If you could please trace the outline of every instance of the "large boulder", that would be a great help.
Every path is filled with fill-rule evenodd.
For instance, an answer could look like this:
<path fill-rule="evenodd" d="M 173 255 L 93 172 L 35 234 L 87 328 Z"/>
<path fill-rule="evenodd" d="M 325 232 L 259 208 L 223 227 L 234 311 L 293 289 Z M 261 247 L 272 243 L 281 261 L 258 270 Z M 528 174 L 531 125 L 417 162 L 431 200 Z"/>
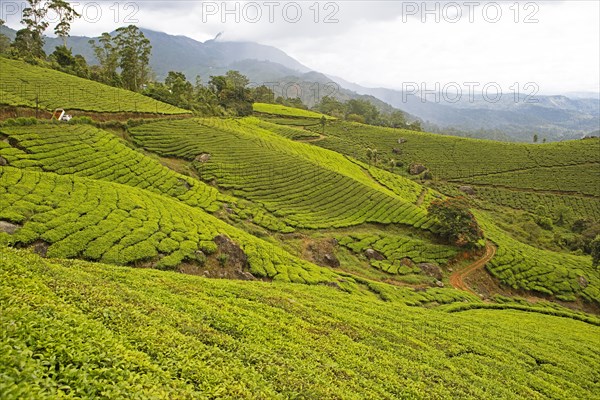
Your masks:
<path fill-rule="evenodd" d="M 0 156 L 0 166 L 4 166 L 8 165 L 8 159 L 7 161 L 4 157 Z"/>
<path fill-rule="evenodd" d="M 326 240 L 321 240 L 307 241 L 307 242 L 303 250 L 303 255 L 305 259 L 318 265 L 323 266 L 336 268 L 340 266 L 340 262 L 335 255 L 335 248 L 338 242 L 334 239 L 328 239 Z"/>
<path fill-rule="evenodd" d="M 429 263 L 419 263 L 417 266 L 425 275 L 433 277 L 437 280 L 440 281 L 443 277 L 441 269 L 437 266 L 433 264 Z"/>
<path fill-rule="evenodd" d="M 428 169 L 424 165 L 416 163 L 412 163 L 409 167 L 409 173 L 412 175 L 418 175 L 426 171 Z"/>
<path fill-rule="evenodd" d="M 373 249 L 369 248 L 364 251 L 365 256 L 369 259 L 373 259 L 379 261 L 381 261 L 385 259 L 385 256 L 383 255 L 379 252 Z"/>
<path fill-rule="evenodd" d="M 21 228 L 21 226 L 5 221 L 0 221 L 0 232 L 8 233 L 9 234 L 13 234 Z"/>
<path fill-rule="evenodd" d="M 195 157 L 194 161 L 202 163 L 204 163 L 208 162 L 211 158 L 211 154 L 207 153 L 203 153 Z"/>
<path fill-rule="evenodd" d="M 459 186 L 459 190 L 469 195 L 475 195 L 476 193 L 475 189 L 471 186 L 465 185 L 461 186 Z"/>
<path fill-rule="evenodd" d="M 247 256 L 240 246 L 233 241 L 225 235 L 219 235 L 212 240 L 217 244 L 220 255 L 226 255 L 225 267 L 226 267 L 240 271 L 248 267 L 248 260 Z"/>

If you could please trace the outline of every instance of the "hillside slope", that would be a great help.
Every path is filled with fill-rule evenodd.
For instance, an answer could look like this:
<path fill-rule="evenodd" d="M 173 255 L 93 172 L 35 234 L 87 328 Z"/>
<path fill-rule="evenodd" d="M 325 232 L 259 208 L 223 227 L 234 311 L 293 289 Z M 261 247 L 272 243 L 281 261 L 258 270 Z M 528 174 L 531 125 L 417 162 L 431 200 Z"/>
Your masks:
<path fill-rule="evenodd" d="M 151 113 L 172 115 L 189 113 L 190 112 L 130 91 L 113 87 L 50 69 L 34 66 L 21 61 L 7 59 L 0 56 L 0 104 L 15 106 L 34 107 L 38 106 L 42 109 L 52 111 L 57 108 L 108 113 L 113 112 Z"/>
<path fill-rule="evenodd" d="M 158 271 L 127 269 L 97 264 L 42 259 L 22 251 L 0 248 L 4 257 L 0 270 L 1 323 L 0 386 L 4 399 L 73 397 L 129 397 L 134 389 L 138 398 L 196 398 L 281 399 L 299 396 L 308 399 L 346 398 L 351 399 L 377 398 L 450 399 L 461 398 L 502 399 L 593 398 L 598 391 L 600 327 L 566 318 L 512 310 L 474 310 L 451 313 L 407 307 L 395 301 L 384 302 L 372 295 L 350 294 L 324 287 L 211 280 Z M 537 309 L 542 312 L 557 313 L 549 309 Z"/>

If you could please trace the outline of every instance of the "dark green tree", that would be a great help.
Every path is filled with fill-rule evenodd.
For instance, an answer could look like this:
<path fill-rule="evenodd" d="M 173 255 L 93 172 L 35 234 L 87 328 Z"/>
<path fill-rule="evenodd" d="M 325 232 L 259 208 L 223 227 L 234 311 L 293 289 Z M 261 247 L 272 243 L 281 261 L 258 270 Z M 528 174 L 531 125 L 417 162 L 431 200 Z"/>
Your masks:
<path fill-rule="evenodd" d="M 180 72 L 170 71 L 165 81 L 165 85 L 170 94 L 171 99 L 171 103 L 179 107 L 190 109 L 192 105 L 194 94 L 194 86 L 189 82 L 184 74 Z"/>
<path fill-rule="evenodd" d="M 379 112 L 375 106 L 368 101 L 360 99 L 351 99 L 346 104 L 346 115 L 353 115 L 351 114 L 362 116 L 367 124 L 376 124 L 378 120 L 379 116 Z"/>
<path fill-rule="evenodd" d="M 49 59 L 55 62 L 59 65 L 58 69 L 64 72 L 86 78 L 89 78 L 90 72 L 86 61 L 84 57 L 80 55 L 73 55 L 71 49 L 61 45 L 56 47 L 54 52 L 50 55 Z"/>
<path fill-rule="evenodd" d="M 117 46 L 110 34 L 105 32 L 100 37 L 97 44 L 93 39 L 88 42 L 91 45 L 95 55 L 99 62 L 100 66 L 97 79 L 101 82 L 115 86 L 120 86 L 120 78 L 117 69 L 119 65 L 119 55 Z"/>
<path fill-rule="evenodd" d="M 257 87 L 252 90 L 252 96 L 255 102 L 262 103 L 275 103 L 275 95 L 273 91 L 268 87 L 263 85 Z"/>
<path fill-rule="evenodd" d="M 18 50 L 18 55 L 24 57 L 45 58 L 45 54 L 43 50 L 44 40 L 43 35 L 44 31 L 48 28 L 49 24 L 45 19 L 48 11 L 47 5 L 44 0 L 27 0 L 28 6 L 22 10 L 22 18 L 21 22 L 25 27 L 26 33 L 22 31 L 21 35 L 17 34 L 14 47 Z"/>
<path fill-rule="evenodd" d="M 67 38 L 69 34 L 71 27 L 72 22 L 77 18 L 81 17 L 81 15 L 75 11 L 69 2 L 62 0 L 51 0 L 48 6 L 48 10 L 52 10 L 58 14 L 59 20 L 58 24 L 54 27 L 54 33 L 63 40 L 63 46 L 67 48 Z"/>
<path fill-rule="evenodd" d="M 126 27 L 117 28 L 117 34 L 114 39 L 119 57 L 119 66 L 121 69 L 121 79 L 124 88 L 134 91 L 140 91 L 148 81 L 149 77 L 149 61 L 152 47 L 149 40 L 145 36 L 135 25 L 130 25 Z"/>
<path fill-rule="evenodd" d="M 445 200 L 434 200 L 428 208 L 429 214 L 437 220 L 438 234 L 450 243 L 460 247 L 474 247 L 483 237 L 483 233 L 479 226 L 473 213 L 469 210 L 468 203 L 462 198 L 449 198 Z"/>
<path fill-rule="evenodd" d="M 7 53 L 10 47 L 10 39 L 5 35 L 1 33 L 0 34 L 0 54 L 4 54 Z M 4 26 L 5 21 L 1 19 L 0 20 L 0 27 L 1 29 L 3 25 Z"/>
<path fill-rule="evenodd" d="M 237 71 L 228 71 L 225 76 L 211 76 L 208 84 L 209 88 L 215 96 L 220 106 L 234 114 L 240 116 L 244 116 L 251 115 L 253 111 L 252 106 L 253 103 L 252 92 L 248 87 L 249 82 L 248 78 Z"/>
<path fill-rule="evenodd" d="M 26 29 L 22 29 L 16 32 L 15 39 L 11 45 L 11 49 L 13 54 L 18 57 L 26 59 L 45 58 L 46 55 L 38 40 L 34 36 L 30 30 Z"/>
<path fill-rule="evenodd" d="M 600 266 L 600 234 L 593 239 L 590 244 L 592 259 L 593 265 L 596 267 Z"/>

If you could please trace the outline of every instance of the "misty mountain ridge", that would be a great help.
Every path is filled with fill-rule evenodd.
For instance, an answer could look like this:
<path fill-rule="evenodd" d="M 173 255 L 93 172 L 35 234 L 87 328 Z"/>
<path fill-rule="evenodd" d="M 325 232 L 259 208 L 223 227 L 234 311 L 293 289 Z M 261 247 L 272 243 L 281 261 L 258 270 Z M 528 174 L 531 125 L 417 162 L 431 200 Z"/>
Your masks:
<path fill-rule="evenodd" d="M 498 138 L 505 140 L 530 141 L 534 133 L 551 140 L 563 140 L 583 137 L 600 128 L 600 98 L 590 93 L 573 93 L 573 98 L 562 95 L 547 96 L 539 95 L 532 98 L 534 102 L 515 102 L 512 94 L 503 96 L 499 102 L 491 103 L 479 95 L 472 99 L 465 95 L 456 103 L 445 102 L 442 96 L 438 102 L 386 88 L 369 88 L 350 82 L 339 77 L 314 71 L 277 48 L 252 42 L 228 42 L 214 39 L 202 42 L 183 36 L 177 36 L 142 28 L 141 29 L 152 45 L 151 67 L 157 80 L 163 80 L 170 70 L 183 72 L 192 83 L 198 75 L 205 83 L 210 76 L 223 74 L 232 69 L 240 71 L 255 85 L 266 84 L 274 89 L 276 95 L 295 97 L 299 95 L 305 104 L 312 108 L 324 95 L 333 95 L 341 101 L 360 98 L 370 101 L 381 111 L 388 112 L 399 109 L 408 114 L 408 120 L 421 119 L 425 129 L 438 132 L 449 131 L 467 136 Z M 67 41 L 74 54 L 82 54 L 90 64 L 98 64 L 88 41 L 93 38 L 72 35 Z M 49 54 L 62 43 L 60 38 L 47 37 L 44 49 Z M 4 26 L 1 31 L 13 40 L 15 31 Z M 332 85 L 334 81 L 339 87 Z M 496 132 L 493 136 L 488 132 Z"/>

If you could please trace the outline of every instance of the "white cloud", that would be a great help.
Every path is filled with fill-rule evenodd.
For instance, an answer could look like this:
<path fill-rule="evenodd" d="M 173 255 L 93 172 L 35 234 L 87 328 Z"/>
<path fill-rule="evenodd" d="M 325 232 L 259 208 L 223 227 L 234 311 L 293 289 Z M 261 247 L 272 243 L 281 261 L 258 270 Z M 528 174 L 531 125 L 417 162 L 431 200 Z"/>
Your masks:
<path fill-rule="evenodd" d="M 427 10 L 436 9 L 448 18 L 453 18 L 457 9 L 454 4 L 462 5 L 460 22 L 452 23 L 442 20 L 437 24 L 433 14 L 425 14 L 424 2 L 378 1 L 353 1 L 319 2 L 318 23 L 314 21 L 316 13 L 313 1 L 281 2 L 276 6 L 266 1 L 227 2 L 226 8 L 234 13 L 226 13 L 222 2 L 181 1 L 97 2 L 80 2 L 78 8 L 88 11 L 88 18 L 74 23 L 72 34 L 91 36 L 130 23 L 172 34 L 186 35 L 198 40 L 212 39 L 218 32 L 224 32 L 223 40 L 255 41 L 276 46 L 315 70 L 339 76 L 368 86 L 401 87 L 403 82 L 425 82 L 430 86 L 439 83 L 475 81 L 483 83 L 498 82 L 505 90 L 514 83 L 536 82 L 542 92 L 583 91 L 599 91 L 600 59 L 600 7 L 597 1 L 541 2 L 521 1 L 518 5 L 518 23 L 514 23 L 515 13 L 514 2 L 482 2 L 473 8 L 468 1 L 427 2 Z M 495 15 L 496 4 L 501 4 L 502 16 L 498 23 L 487 22 Z M 19 17 L 2 15 L 8 25 L 17 28 Z M 101 18 L 92 23 L 98 3 L 102 8 Z M 261 11 L 261 18 L 255 24 L 243 19 L 257 19 L 256 9 Z M 302 13 L 297 23 L 291 23 L 296 15 L 297 4 Z M 538 23 L 523 23 L 527 16 L 538 19 Z M 3 0 L 1 12 L 5 13 L 8 2 Z M 339 22 L 324 23 L 327 16 Z"/>

